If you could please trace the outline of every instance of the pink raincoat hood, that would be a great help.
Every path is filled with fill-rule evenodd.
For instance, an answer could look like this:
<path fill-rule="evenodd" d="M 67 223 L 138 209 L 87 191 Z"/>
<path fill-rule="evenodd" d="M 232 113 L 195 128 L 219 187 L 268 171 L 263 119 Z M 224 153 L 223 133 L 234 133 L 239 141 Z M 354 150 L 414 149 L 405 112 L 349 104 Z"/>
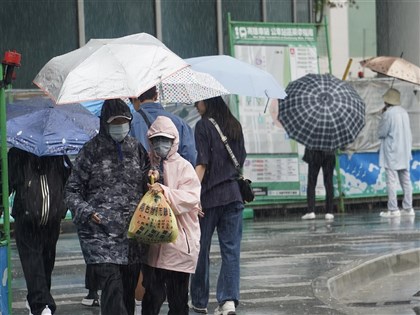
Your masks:
<path fill-rule="evenodd" d="M 167 158 L 169 158 L 178 151 L 179 143 L 179 134 L 177 129 L 171 119 L 165 116 L 158 116 L 152 124 L 147 132 L 147 136 L 149 140 L 149 147 L 151 151 L 153 151 L 152 146 L 150 140 L 151 137 L 159 135 L 169 137 L 175 137 L 170 151 Z M 156 165 L 154 164 L 159 161 L 155 161 L 156 157 L 152 154 L 150 154 L 152 165 Z"/>

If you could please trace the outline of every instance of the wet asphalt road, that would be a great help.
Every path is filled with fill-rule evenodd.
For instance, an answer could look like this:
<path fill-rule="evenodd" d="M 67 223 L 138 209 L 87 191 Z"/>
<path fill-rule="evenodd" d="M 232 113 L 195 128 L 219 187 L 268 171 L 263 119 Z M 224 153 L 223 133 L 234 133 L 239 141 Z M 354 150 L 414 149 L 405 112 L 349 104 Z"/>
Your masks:
<path fill-rule="evenodd" d="M 420 268 L 412 273 L 398 279 L 386 279 L 385 285 L 375 289 L 369 304 L 360 304 L 347 300 L 341 306 L 339 301 L 330 304 L 325 297 L 321 299 L 316 294 L 320 278 L 351 264 L 356 265 L 372 258 L 404 250 L 420 248 L 420 211 L 416 211 L 416 218 L 403 217 L 399 220 L 381 219 L 378 211 L 361 211 L 351 214 L 338 214 L 331 223 L 321 219 L 302 221 L 299 214 L 272 218 L 260 218 L 244 220 L 244 227 L 241 260 L 241 301 L 236 313 L 242 315 L 286 314 L 290 315 L 343 314 L 420 314 L 420 298 L 417 303 L 402 294 L 411 296 L 420 290 Z M 58 306 L 56 315 L 100 315 L 99 309 L 87 307 L 80 304 L 81 300 L 86 294 L 84 287 L 85 266 L 77 237 L 70 222 L 65 222 L 62 229 L 70 232 L 62 233 L 58 242 L 56 264 L 52 281 L 52 292 Z M 29 314 L 25 306 L 26 287 L 14 242 L 12 241 L 13 315 Z M 218 252 L 217 237 L 213 241 L 211 260 L 212 264 L 211 289 L 209 311 L 211 315 L 216 306 L 215 288 L 220 259 Z M 393 300 L 397 302 L 389 305 L 380 300 L 391 289 L 396 292 Z M 407 282 L 411 283 L 410 290 L 416 292 L 404 292 Z M 166 314 L 168 307 L 164 305 L 160 314 Z M 370 295 L 369 289 L 364 295 Z"/>

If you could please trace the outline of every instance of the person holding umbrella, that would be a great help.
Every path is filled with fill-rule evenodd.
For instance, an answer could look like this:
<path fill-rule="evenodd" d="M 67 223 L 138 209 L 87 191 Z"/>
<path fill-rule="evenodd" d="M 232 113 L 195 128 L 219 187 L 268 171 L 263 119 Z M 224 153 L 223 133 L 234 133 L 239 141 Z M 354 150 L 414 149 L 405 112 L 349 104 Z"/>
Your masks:
<path fill-rule="evenodd" d="M 287 97 L 280 101 L 278 118 L 291 138 L 304 145 L 306 149 L 303 160 L 308 163 L 308 182 L 307 193 L 308 211 L 301 219 L 315 219 L 315 188 L 319 172 L 322 167 L 324 178 L 324 183 L 326 191 L 326 200 L 325 219 L 330 220 L 334 218 L 332 213 L 334 192 L 333 185 L 333 175 L 335 164 L 335 151 L 346 146 L 355 140 L 365 124 L 365 103 L 355 89 L 348 83 L 330 74 L 317 74 L 311 73 L 289 83 L 286 89 Z"/>
<path fill-rule="evenodd" d="M 242 235 L 242 215 L 244 204 L 237 181 L 238 172 L 214 123 L 220 128 L 239 164 L 242 168 L 246 157 L 246 153 L 241 123 L 232 114 L 221 96 L 197 102 L 195 106 L 202 119 L 197 122 L 195 129 L 195 139 L 198 153 L 196 171 L 202 184 L 201 201 L 203 215 L 200 219 L 201 236 L 200 241 L 200 250 L 196 272 L 191 278 L 191 307 L 194 312 L 207 314 L 207 306 L 209 299 L 210 249 L 213 232 L 217 230 L 222 260 L 217 286 L 216 298 L 219 305 L 213 314 L 218 315 L 235 314 L 240 298 L 240 250 Z"/>
<path fill-rule="evenodd" d="M 336 162 L 335 150 L 315 150 L 305 147 L 304 155 L 302 159 L 308 164 L 308 169 L 307 200 L 308 209 L 306 214 L 302 216 L 302 220 L 314 219 L 316 218 L 315 209 L 315 203 L 316 195 L 315 191 L 318 177 L 321 168 L 323 173 L 324 185 L 326 191 L 325 210 L 325 220 L 334 220 L 333 209 L 334 195 L 333 178 L 333 174 Z"/>
<path fill-rule="evenodd" d="M 380 212 L 380 216 L 386 218 L 398 217 L 402 215 L 414 216 L 415 213 L 412 207 L 412 186 L 410 178 L 410 165 L 412 145 L 412 137 L 409 118 L 407 111 L 400 105 L 400 92 L 396 89 L 390 87 L 383 96 L 385 106 L 382 111 L 382 116 L 378 128 L 378 136 L 380 140 L 379 163 L 380 167 L 384 167 L 387 179 L 386 183 L 387 187 L 388 195 L 387 211 Z M 397 182 L 399 182 L 404 192 L 404 198 L 402 204 L 403 211 L 399 210 L 397 198 Z"/>

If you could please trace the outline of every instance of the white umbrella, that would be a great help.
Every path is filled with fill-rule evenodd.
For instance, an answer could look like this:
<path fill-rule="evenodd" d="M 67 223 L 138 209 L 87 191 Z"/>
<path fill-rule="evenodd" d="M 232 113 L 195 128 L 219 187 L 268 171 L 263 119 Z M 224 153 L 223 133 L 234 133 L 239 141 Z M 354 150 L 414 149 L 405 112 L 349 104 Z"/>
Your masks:
<path fill-rule="evenodd" d="M 286 96 L 285 90 L 270 73 L 245 62 L 239 60 L 233 57 L 225 55 L 216 55 L 212 56 L 207 56 L 185 59 L 188 64 L 190 64 L 192 69 L 198 71 L 210 74 L 216 79 L 231 93 L 228 94 L 235 94 L 245 96 L 265 98 L 265 97 L 272 98 L 284 99 Z"/>
<path fill-rule="evenodd" d="M 190 104 L 200 100 L 211 98 L 218 96 L 225 95 L 230 93 L 222 84 L 209 74 L 192 70 L 189 66 L 181 70 L 161 81 L 162 82 L 158 85 L 159 91 L 159 96 L 162 101 L 168 103 L 183 103 Z"/>
<path fill-rule="evenodd" d="M 143 92 L 188 65 L 185 61 L 170 50 L 156 38 L 146 33 L 140 33 L 115 39 L 92 39 L 85 46 L 63 55 L 52 58 L 41 70 L 35 78 L 33 82 L 51 97 L 57 104 L 61 104 L 101 99 L 137 97 Z"/>

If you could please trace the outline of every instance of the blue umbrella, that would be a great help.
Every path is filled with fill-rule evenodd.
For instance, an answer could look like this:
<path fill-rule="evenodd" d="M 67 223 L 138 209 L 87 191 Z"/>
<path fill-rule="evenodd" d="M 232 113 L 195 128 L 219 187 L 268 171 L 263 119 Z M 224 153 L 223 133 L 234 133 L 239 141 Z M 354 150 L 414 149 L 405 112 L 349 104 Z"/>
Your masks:
<path fill-rule="evenodd" d="M 37 97 L 26 100 L 18 101 L 7 105 L 6 109 L 7 127 L 7 141 L 10 146 L 16 147 L 39 156 L 69 154 L 67 155 L 77 154 L 82 146 L 99 132 L 99 119 L 80 104 L 55 105 L 52 100 L 41 97 Z"/>
<path fill-rule="evenodd" d="M 268 72 L 248 63 L 227 55 L 214 55 L 212 56 L 205 56 L 186 59 L 184 60 L 190 64 L 193 70 L 210 74 L 218 81 L 232 94 L 243 96 L 266 98 L 264 97 L 284 99 L 286 95 L 284 88 L 279 83 L 273 75 Z"/>
<path fill-rule="evenodd" d="M 79 103 L 81 104 L 92 113 L 96 116 L 100 116 L 101 111 L 104 100 L 95 100 L 91 101 L 88 101 Z M 135 112 L 135 110 L 130 100 L 128 99 L 123 99 L 127 104 L 132 112 Z"/>

